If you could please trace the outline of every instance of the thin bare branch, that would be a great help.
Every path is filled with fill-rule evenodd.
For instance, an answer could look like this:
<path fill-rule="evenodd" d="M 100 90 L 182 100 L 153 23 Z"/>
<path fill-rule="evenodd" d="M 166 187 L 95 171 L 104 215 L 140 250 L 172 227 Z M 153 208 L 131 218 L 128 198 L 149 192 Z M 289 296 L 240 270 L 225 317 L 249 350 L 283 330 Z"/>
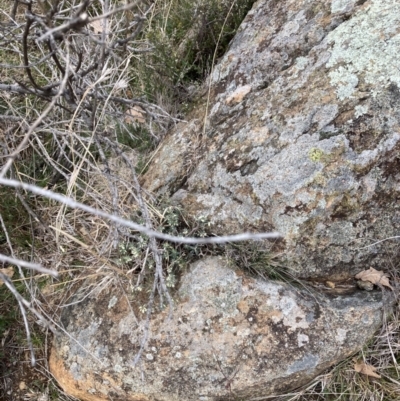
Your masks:
<path fill-rule="evenodd" d="M 38 264 L 34 263 L 28 262 L 1 254 L 0 255 L 0 261 L 10 263 L 10 264 L 19 266 L 33 270 L 37 271 L 41 273 L 48 274 L 54 277 L 58 277 L 58 272 L 53 270 L 47 269 Z"/>
<path fill-rule="evenodd" d="M 14 93 L 23 95 L 30 94 L 41 96 L 46 96 L 44 95 L 52 96 L 56 96 L 57 92 L 57 91 L 46 92 L 35 88 L 31 89 L 29 89 L 21 85 L 17 84 L 4 84 L 0 83 L 0 91 Z"/>
<path fill-rule="evenodd" d="M 49 30 L 38 38 L 39 42 L 52 36 L 58 36 L 72 29 L 79 29 L 86 25 L 95 21 L 107 18 L 117 13 L 130 10 L 136 7 L 139 3 L 139 1 L 134 2 L 122 7 L 116 8 L 106 13 L 101 14 L 100 16 L 89 19 L 88 15 L 82 10 L 76 17 L 61 25 L 55 28 Z"/>
<path fill-rule="evenodd" d="M 4 274 L 0 271 L 0 278 L 4 283 L 13 295 L 17 300 L 20 303 L 26 308 L 32 312 L 39 320 L 41 322 L 46 325 L 54 332 L 56 332 L 55 328 L 54 327 L 49 320 L 45 318 L 42 314 L 33 307 L 32 306 L 30 302 L 29 302 L 24 298 L 22 296 L 17 290 L 10 279 Z"/>
<path fill-rule="evenodd" d="M 26 337 L 31 356 L 31 365 L 35 367 L 36 361 L 36 360 L 33 346 L 31 336 L 30 330 L 25 308 L 21 301 L 18 301 L 18 303 L 23 319 L 25 329 L 26 333 Z"/>
<path fill-rule="evenodd" d="M 63 195 L 33 185 L 20 182 L 15 180 L 6 179 L 0 177 L 0 184 L 16 188 L 20 188 L 31 192 L 37 195 L 43 196 L 49 199 L 52 199 L 74 209 L 79 209 L 100 217 L 104 218 L 135 230 L 148 236 L 172 242 L 190 244 L 220 244 L 230 242 L 234 242 L 251 240 L 272 239 L 282 238 L 281 234 L 276 232 L 266 233 L 242 233 L 242 234 L 203 238 L 174 236 L 153 230 L 136 223 L 94 208 L 76 201 Z"/>
<path fill-rule="evenodd" d="M 371 244 L 362 247 L 354 248 L 352 249 L 357 250 L 365 249 L 369 247 L 374 246 L 380 243 L 390 240 L 396 239 L 400 239 L 400 236 L 393 236 L 375 242 Z"/>
<path fill-rule="evenodd" d="M 57 101 L 61 95 L 66 85 L 68 78 L 68 74 L 66 74 L 61 84 L 57 95 L 53 97 L 52 101 L 49 104 L 46 108 L 36 120 L 29 128 L 24 138 L 21 142 L 17 148 L 9 157 L 3 168 L 0 172 L 0 178 L 4 177 L 10 168 L 14 160 L 18 155 L 25 147 L 29 141 L 30 136 L 34 131 L 41 123 L 46 116 L 50 113 Z"/>

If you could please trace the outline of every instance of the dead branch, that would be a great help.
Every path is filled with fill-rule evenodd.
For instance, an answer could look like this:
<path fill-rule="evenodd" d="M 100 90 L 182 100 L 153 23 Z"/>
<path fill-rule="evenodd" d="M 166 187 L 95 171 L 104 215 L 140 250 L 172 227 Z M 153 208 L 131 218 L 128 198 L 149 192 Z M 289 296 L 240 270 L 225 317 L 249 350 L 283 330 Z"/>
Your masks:
<path fill-rule="evenodd" d="M 282 238 L 281 234 L 276 232 L 266 233 L 245 233 L 239 234 L 205 238 L 189 237 L 175 236 L 159 232 L 120 217 L 94 208 L 76 201 L 63 195 L 33 185 L 20 182 L 15 180 L 0 178 L 0 184 L 15 188 L 20 188 L 49 199 L 55 200 L 65 205 L 74 209 L 79 209 L 97 216 L 105 218 L 111 221 L 132 229 L 151 237 L 172 242 L 187 244 L 221 244 L 229 242 L 233 242 L 253 240 L 272 239 Z"/>

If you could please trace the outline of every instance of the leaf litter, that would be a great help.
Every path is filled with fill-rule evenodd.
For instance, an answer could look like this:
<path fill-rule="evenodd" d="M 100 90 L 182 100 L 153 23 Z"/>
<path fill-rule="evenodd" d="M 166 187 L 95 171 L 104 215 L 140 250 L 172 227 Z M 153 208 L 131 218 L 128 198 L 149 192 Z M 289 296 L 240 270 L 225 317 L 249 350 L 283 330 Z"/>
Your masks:
<path fill-rule="evenodd" d="M 385 286 L 389 288 L 393 291 L 393 287 L 390 285 L 388 276 L 383 272 L 370 267 L 368 270 L 365 270 L 359 273 L 355 276 L 355 278 L 363 281 L 368 281 L 382 288 L 384 286 Z"/>
<path fill-rule="evenodd" d="M 354 370 L 359 373 L 366 375 L 370 377 L 379 378 L 381 378 L 381 376 L 374 372 L 378 369 L 377 368 L 362 361 L 360 362 L 356 362 L 354 366 Z"/>

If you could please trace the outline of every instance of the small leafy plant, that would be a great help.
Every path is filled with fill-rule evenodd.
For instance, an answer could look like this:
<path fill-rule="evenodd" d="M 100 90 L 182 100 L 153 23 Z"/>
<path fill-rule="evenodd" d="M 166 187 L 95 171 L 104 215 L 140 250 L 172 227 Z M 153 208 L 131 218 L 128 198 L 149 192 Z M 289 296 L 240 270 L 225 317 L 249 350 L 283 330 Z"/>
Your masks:
<path fill-rule="evenodd" d="M 141 292 L 152 278 L 155 265 L 154 259 L 149 251 L 149 238 L 141 234 L 130 235 L 128 240 L 119 244 L 119 254 L 117 262 L 120 266 L 136 274 L 136 283 L 132 280 L 132 290 Z M 180 275 L 193 261 L 202 256 L 212 252 L 211 245 L 199 245 L 177 244 L 164 241 L 160 241 L 159 246 L 164 268 L 165 280 L 167 287 L 171 289 L 175 288 L 179 280 Z M 208 235 L 207 230 L 208 226 L 206 220 L 201 218 L 193 221 L 186 219 L 181 209 L 175 206 L 168 205 L 165 201 L 161 201 L 157 207 L 158 213 L 153 214 L 156 221 L 155 227 L 158 231 L 175 236 L 193 236 L 204 237 Z M 142 217 L 139 213 L 133 218 L 143 224 L 144 222 Z M 215 252 L 218 247 L 213 247 Z"/>

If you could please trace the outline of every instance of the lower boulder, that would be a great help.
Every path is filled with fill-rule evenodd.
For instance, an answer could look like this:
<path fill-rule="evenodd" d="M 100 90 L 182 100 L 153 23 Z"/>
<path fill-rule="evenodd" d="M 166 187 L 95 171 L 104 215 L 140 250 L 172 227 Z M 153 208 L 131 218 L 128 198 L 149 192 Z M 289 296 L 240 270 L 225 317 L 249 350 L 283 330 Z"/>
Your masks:
<path fill-rule="evenodd" d="M 145 322 L 130 306 L 129 295 L 122 293 L 120 287 L 110 287 L 88 294 L 78 293 L 62 313 L 61 322 L 64 330 L 55 337 L 50 360 L 50 370 L 67 393 L 86 401 L 114 400 L 137 401 L 163 401 L 226 400 L 242 397 L 246 399 L 288 391 L 307 382 L 323 370 L 359 350 L 381 324 L 384 306 L 382 291 L 362 291 L 355 287 L 340 295 L 336 289 L 317 294 L 311 289 L 249 277 L 228 267 L 224 258 L 210 257 L 196 262 L 182 278 L 179 289 L 175 295 L 175 307 L 171 318 L 167 310 L 155 311 L 150 321 L 148 341 L 138 362 L 136 357 L 144 338 Z"/>

